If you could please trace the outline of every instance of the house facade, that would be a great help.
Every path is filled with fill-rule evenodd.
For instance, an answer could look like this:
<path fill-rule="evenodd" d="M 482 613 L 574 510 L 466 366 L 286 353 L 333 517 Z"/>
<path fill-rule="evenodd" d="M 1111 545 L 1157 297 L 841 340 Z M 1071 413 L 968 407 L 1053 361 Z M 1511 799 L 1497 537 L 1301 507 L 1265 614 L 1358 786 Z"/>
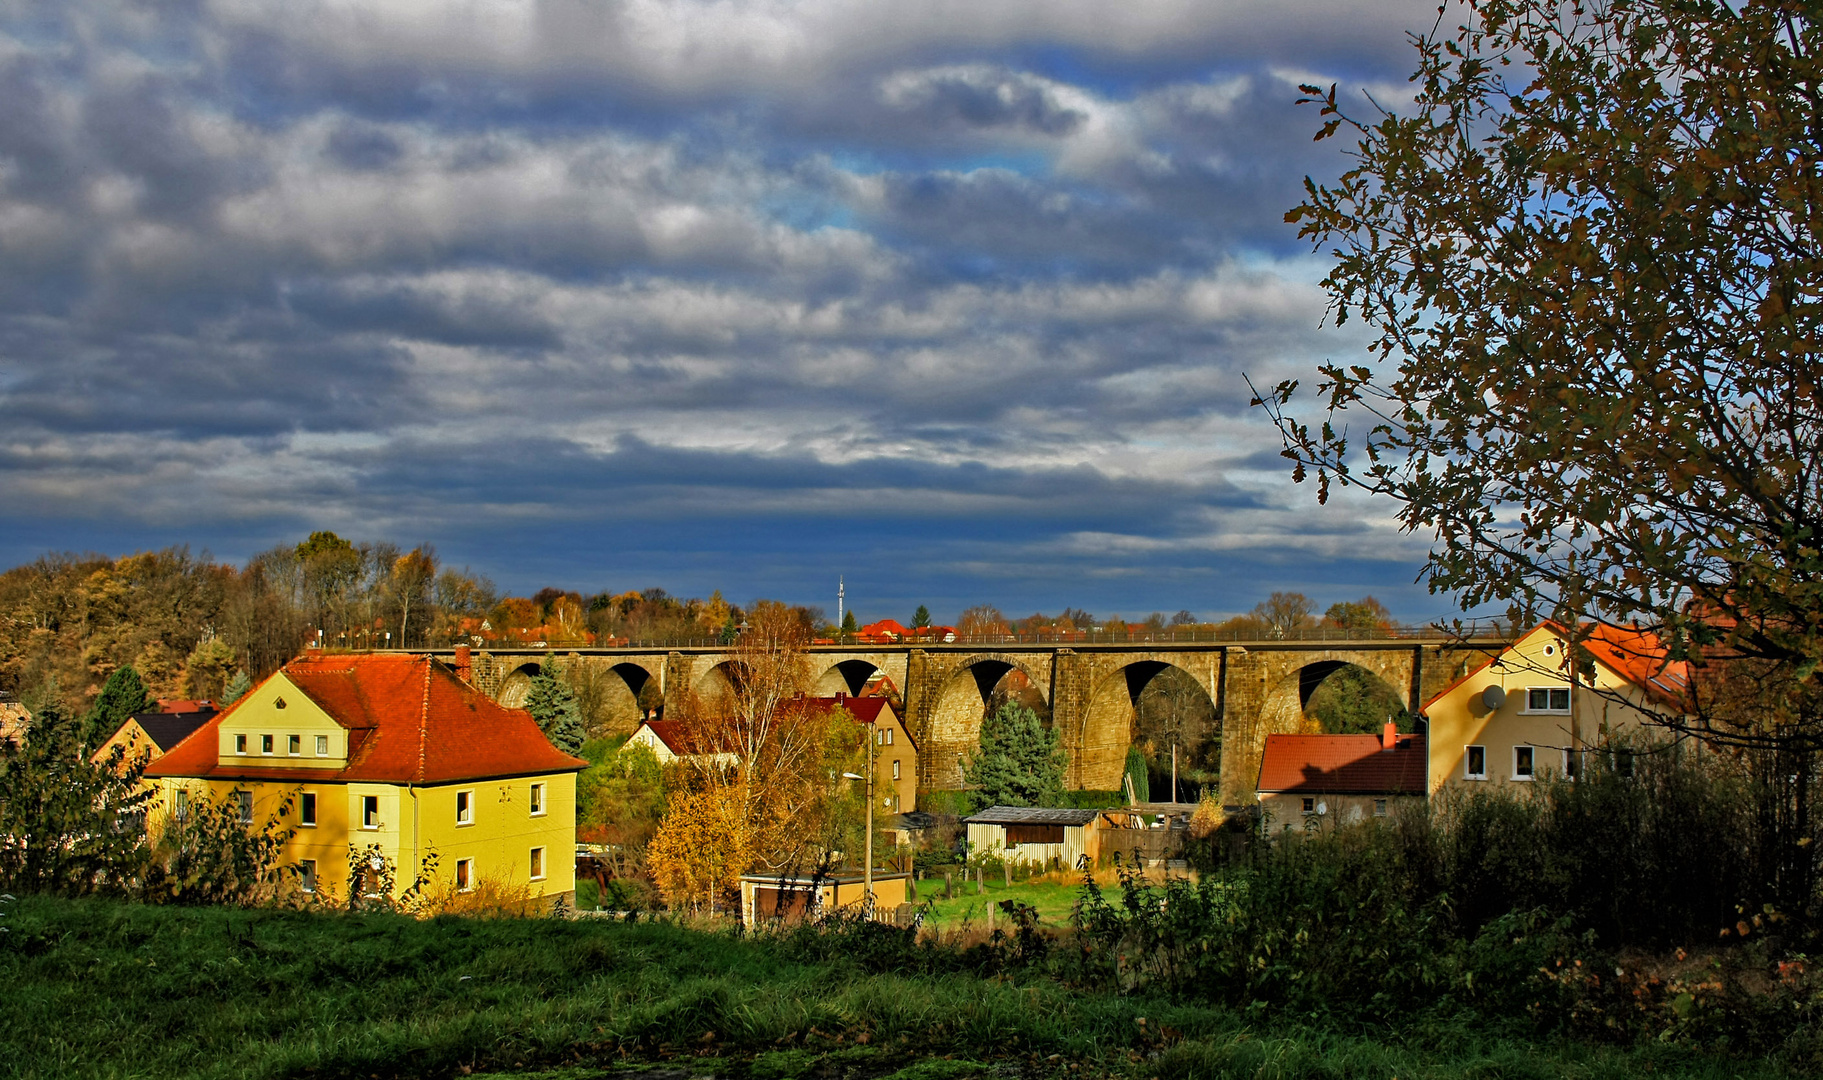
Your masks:
<path fill-rule="evenodd" d="M 575 776 L 587 763 L 555 749 L 524 710 L 502 708 L 431 657 L 400 654 L 311 655 L 291 662 L 149 765 L 144 777 L 158 792 L 149 817 L 154 823 L 182 817 L 193 800 L 233 801 L 248 824 L 263 824 L 290 802 L 284 824 L 295 829 L 280 861 L 298 868 L 301 888 L 345 893 L 350 881 L 350 849 L 365 859 L 377 852 L 397 867 L 396 890 L 407 889 L 432 854 L 437 860 L 430 887 L 460 893 L 491 887 L 501 896 L 547 905 L 560 896 L 574 900 Z"/>
<path fill-rule="evenodd" d="M 1255 791 L 1265 829 L 1274 833 L 1285 829 L 1330 828 L 1391 814 L 1401 802 L 1422 802 L 1427 794 L 1427 739 L 1422 735 L 1400 734 L 1390 722 L 1380 735 L 1268 735 Z"/>
<path fill-rule="evenodd" d="M 1432 795 L 1449 788 L 1470 788 L 1485 784 L 1527 783 L 1549 774 L 1574 774 L 1593 753 L 1626 754 L 1625 743 L 1652 727 L 1651 714 L 1679 713 L 1690 683 L 1687 664 L 1668 660 L 1663 644 L 1651 633 L 1604 625 L 1593 626 L 1583 643 L 1593 658 L 1593 667 L 1576 673 L 1567 628 L 1545 621 L 1427 703 L 1422 711 L 1429 725 L 1427 787 Z"/>

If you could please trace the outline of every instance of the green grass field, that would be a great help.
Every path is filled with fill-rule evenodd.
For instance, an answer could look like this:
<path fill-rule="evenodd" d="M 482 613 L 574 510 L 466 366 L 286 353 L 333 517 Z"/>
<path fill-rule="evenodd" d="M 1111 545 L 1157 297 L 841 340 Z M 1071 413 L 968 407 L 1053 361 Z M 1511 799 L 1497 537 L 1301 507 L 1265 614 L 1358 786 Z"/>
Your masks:
<path fill-rule="evenodd" d="M 931 904 L 926 924 L 945 932 L 988 929 L 988 908 L 1002 900 L 1013 899 L 1032 905 L 1038 910 L 1040 925 L 1051 927 L 1067 926 L 1079 893 L 1080 882 L 1055 876 L 1029 881 L 1015 881 L 1009 888 L 999 872 L 993 871 L 984 876 L 985 893 L 977 896 L 974 881 L 956 880 L 954 898 L 944 900 L 944 880 L 940 877 L 922 879 L 916 883 L 919 901 Z M 996 927 L 1005 928 L 1005 916 L 995 911 Z"/>
<path fill-rule="evenodd" d="M 712 1074 L 747 1080 L 836 1077 L 953 1080 L 963 1077 L 1276 1078 L 1490 1078 L 1773 1077 L 1787 1074 L 1764 1062 L 1708 1056 L 1675 1046 L 1602 1047 L 1501 1037 L 1489 1025 L 1405 1015 L 1372 1032 L 1333 1032 L 1232 1008 L 1074 989 L 1053 978 L 865 970 L 841 949 L 810 951 L 771 938 L 700 932 L 665 923 L 404 917 L 137 905 L 28 898 L 3 905 L 0 939 L 0 1078 L 449 1077 L 479 1073 L 582 1080 L 633 1067 L 665 1080 Z"/>

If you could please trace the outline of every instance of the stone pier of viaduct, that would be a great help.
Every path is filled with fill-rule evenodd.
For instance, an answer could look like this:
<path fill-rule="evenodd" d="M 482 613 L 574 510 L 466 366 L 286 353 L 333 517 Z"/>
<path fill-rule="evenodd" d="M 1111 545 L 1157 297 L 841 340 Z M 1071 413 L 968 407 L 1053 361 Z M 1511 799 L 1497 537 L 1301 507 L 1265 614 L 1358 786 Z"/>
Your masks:
<path fill-rule="evenodd" d="M 973 644 L 903 646 L 814 646 L 809 652 L 818 695 L 859 691 L 876 671 L 885 673 L 904 695 L 907 726 L 918 743 L 921 789 L 961 787 L 960 761 L 976 746 L 988 696 L 1009 672 L 1019 670 L 1049 706 L 1051 720 L 1069 754 L 1069 787 L 1107 790 L 1119 787 L 1140 693 L 1165 668 L 1182 669 L 1208 697 L 1222 731 L 1221 788 L 1224 803 L 1250 803 L 1266 735 L 1304 730 L 1304 706 L 1321 680 L 1345 665 L 1359 666 L 1382 680 L 1414 710 L 1506 642 L 1403 638 L 1336 641 L 1303 640 L 1211 643 Z M 559 659 L 592 670 L 616 725 L 630 732 L 641 715 L 641 703 L 676 703 L 692 694 L 710 702 L 730 692 L 732 656 L 721 648 L 633 648 L 555 650 Z M 520 705 L 531 677 L 551 650 L 474 650 L 473 679 L 481 689 L 507 705 Z"/>

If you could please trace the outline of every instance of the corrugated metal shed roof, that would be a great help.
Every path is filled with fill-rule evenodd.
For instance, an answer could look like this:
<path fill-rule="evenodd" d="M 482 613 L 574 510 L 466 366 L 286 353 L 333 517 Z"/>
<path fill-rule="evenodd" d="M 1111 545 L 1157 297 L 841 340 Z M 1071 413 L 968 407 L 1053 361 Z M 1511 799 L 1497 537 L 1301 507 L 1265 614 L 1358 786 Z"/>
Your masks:
<path fill-rule="evenodd" d="M 1091 809 L 1035 808 L 1004 806 L 994 806 L 966 819 L 966 824 L 1045 824 L 1084 825 L 1094 820 L 1102 811 Z"/>

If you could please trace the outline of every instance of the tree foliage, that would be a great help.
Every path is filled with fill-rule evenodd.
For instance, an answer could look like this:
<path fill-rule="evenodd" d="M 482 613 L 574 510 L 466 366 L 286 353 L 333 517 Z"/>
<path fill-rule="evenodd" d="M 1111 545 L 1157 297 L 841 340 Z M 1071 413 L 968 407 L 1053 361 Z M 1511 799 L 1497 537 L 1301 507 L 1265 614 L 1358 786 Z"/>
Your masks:
<path fill-rule="evenodd" d="M 1754 0 L 1736 7 L 1700 0 L 1472 0 L 1420 37 L 1411 109 L 1355 117 L 1334 89 L 1305 88 L 1322 106 L 1322 136 L 1351 133 L 1353 166 L 1333 185 L 1307 181 L 1307 199 L 1287 216 L 1338 261 L 1326 280 L 1337 322 L 1360 318 L 1375 335 L 1366 358 L 1322 366 L 1317 419 L 1294 416 L 1295 380 L 1259 396 L 1279 426 L 1296 480 L 1314 472 L 1321 500 L 1334 481 L 1395 500 L 1405 528 L 1436 536 L 1425 574 L 1432 591 L 1454 593 L 1465 610 L 1503 603 L 1517 624 L 1550 614 L 1566 625 L 1634 621 L 1663 635 L 1674 657 L 1761 662 L 1787 696 L 1782 710 L 1731 715 L 1724 699 L 1698 700 L 1696 725 L 1710 736 L 1754 745 L 1823 746 L 1823 710 L 1813 677 L 1823 656 L 1823 432 L 1817 394 L 1818 350 L 1823 347 L 1823 124 L 1823 23 L 1795 0 Z"/>
<path fill-rule="evenodd" d="M 747 809 L 751 801 L 741 784 L 678 793 L 670 799 L 668 809 L 647 850 L 647 864 L 667 903 L 674 910 L 713 910 L 738 894 L 740 877 L 754 857 L 754 824 Z"/>
<path fill-rule="evenodd" d="M 127 759 L 125 747 L 117 746 L 103 760 L 93 762 L 82 722 L 65 718 L 54 701 L 41 707 L 21 739 L 0 739 L 0 888 L 25 892 L 46 892 L 67 895 L 128 891 L 145 862 L 144 809 L 153 794 L 139 785 L 146 758 Z"/>
<path fill-rule="evenodd" d="M 974 788 L 976 803 L 983 808 L 995 805 L 1037 807 L 1060 806 L 1063 798 L 1066 759 L 1055 730 L 1045 727 L 1035 711 L 1010 702 L 983 719 L 978 751 L 964 763 L 964 780 Z"/>
<path fill-rule="evenodd" d="M 525 698 L 525 706 L 546 736 L 559 750 L 572 755 L 579 753 L 587 739 L 587 731 L 582 721 L 575 694 L 554 661 L 547 659 L 532 679 Z"/>
<path fill-rule="evenodd" d="M 147 711 L 153 703 L 140 677 L 131 665 L 124 665 L 110 674 L 91 707 L 78 725 L 78 737 L 82 748 L 92 750 L 114 734 L 132 715 Z"/>

